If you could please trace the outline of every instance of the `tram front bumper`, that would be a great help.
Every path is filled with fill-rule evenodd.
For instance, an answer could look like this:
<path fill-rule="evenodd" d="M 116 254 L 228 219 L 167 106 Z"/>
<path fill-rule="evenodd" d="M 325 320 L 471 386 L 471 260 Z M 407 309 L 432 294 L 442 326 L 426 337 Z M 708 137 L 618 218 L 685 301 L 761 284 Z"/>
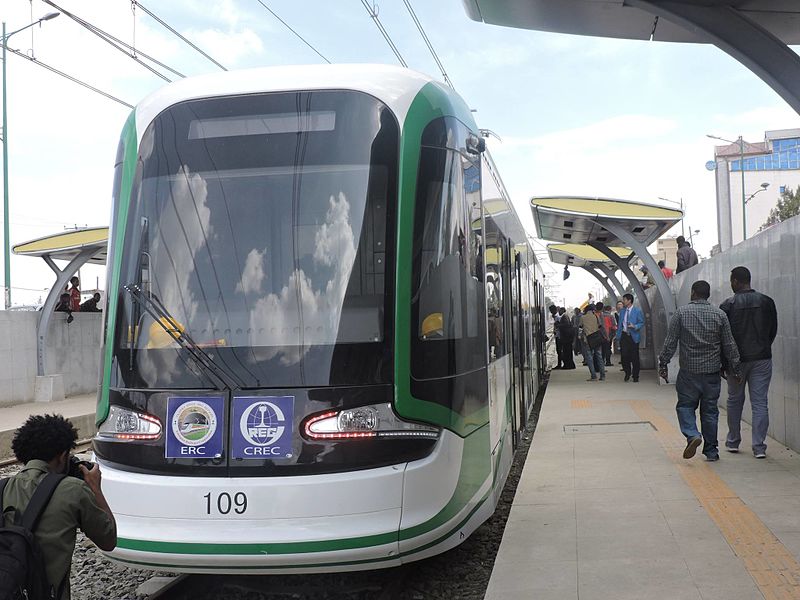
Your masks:
<path fill-rule="evenodd" d="M 117 521 L 118 545 L 108 556 L 123 563 L 144 568 L 185 572 L 293 572 L 359 569 L 398 565 L 398 531 L 400 526 L 405 464 L 336 474 L 274 478 L 240 478 L 180 477 L 131 473 L 102 463 L 103 489 Z"/>

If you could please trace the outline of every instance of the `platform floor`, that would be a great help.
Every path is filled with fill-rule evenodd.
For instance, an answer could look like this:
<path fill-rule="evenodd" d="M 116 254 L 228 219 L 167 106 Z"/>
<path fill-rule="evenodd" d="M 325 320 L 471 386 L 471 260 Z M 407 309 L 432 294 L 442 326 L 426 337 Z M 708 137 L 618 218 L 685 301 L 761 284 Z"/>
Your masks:
<path fill-rule="evenodd" d="M 53 414 L 60 414 L 70 419 L 79 431 L 79 439 L 93 436 L 95 430 L 94 421 L 97 398 L 97 393 L 72 396 L 62 401 L 50 402 L 33 402 L 4 407 L 0 408 L 0 460 L 12 456 L 11 441 L 15 430 L 25 422 L 30 415 Z"/>
<path fill-rule="evenodd" d="M 740 454 L 721 453 L 721 461 L 708 464 L 700 452 L 690 461 L 681 457 L 685 442 L 676 422 L 674 386 L 657 386 L 655 372 L 644 372 L 640 383 L 624 383 L 618 367 L 613 366 L 606 382 L 587 382 L 587 369 L 552 372 L 540 417 L 493 570 L 486 596 L 489 600 L 527 598 L 539 600 L 643 600 L 735 600 L 800 598 L 800 456 L 773 440 L 768 440 L 767 460 L 756 460 L 749 449 L 750 429 L 743 423 L 743 445 Z M 727 430 L 724 410 L 720 416 L 719 438 L 723 441 Z"/>

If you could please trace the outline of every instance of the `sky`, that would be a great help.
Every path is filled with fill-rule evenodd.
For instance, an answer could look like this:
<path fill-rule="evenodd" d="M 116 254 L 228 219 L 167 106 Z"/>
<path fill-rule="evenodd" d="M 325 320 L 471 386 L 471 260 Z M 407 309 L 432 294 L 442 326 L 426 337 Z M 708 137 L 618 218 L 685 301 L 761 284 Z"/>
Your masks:
<path fill-rule="evenodd" d="M 470 21 L 459 0 L 411 1 L 454 86 L 475 112 L 479 126 L 497 132 L 488 145 L 525 227 L 535 236 L 529 205 L 531 196 L 556 194 L 612 197 L 667 205 L 659 197 L 685 201 L 687 227 L 695 231 L 695 248 L 704 256 L 717 241 L 714 176 L 703 165 L 713 158 L 714 143 L 705 134 L 762 142 L 766 130 L 800 127 L 800 118 L 777 94 L 741 64 L 713 46 L 605 39 L 502 28 Z M 11 54 L 7 66 L 10 227 L 11 245 L 76 226 L 109 224 L 113 166 L 120 131 L 130 109 Z M 174 0 L 163 2 L 148 1 L 143 5 L 228 69 L 318 63 L 323 60 L 269 13 L 258 0 Z M 63 15 L 12 37 L 8 45 L 133 105 L 167 83 Z M 359 0 L 262 0 L 332 63 L 398 63 Z M 188 76 L 219 71 L 218 67 L 127 0 L 55 0 L 59 6 Z M 401 0 L 378 0 L 379 18 L 410 67 L 440 79 L 441 74 Z M 11 256 L 12 303 L 25 304 L 43 301 L 54 277 L 41 259 Z M 596 281 L 578 269 L 563 283 L 560 267 L 544 263 L 550 295 L 568 306 L 581 303 L 589 290 L 601 291 Z M 0 17 L 11 32 L 55 9 L 41 0 L 1 0 Z M 104 270 L 90 266 L 81 270 L 84 290 L 103 284 Z"/>

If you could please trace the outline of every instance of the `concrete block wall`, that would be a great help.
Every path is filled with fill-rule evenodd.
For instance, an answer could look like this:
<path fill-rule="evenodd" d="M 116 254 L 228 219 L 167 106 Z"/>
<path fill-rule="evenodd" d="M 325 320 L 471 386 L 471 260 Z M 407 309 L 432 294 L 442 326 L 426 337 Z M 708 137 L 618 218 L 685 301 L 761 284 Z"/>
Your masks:
<path fill-rule="evenodd" d="M 51 321 L 46 356 L 48 374 L 61 373 L 64 379 L 64 388 L 66 396 L 96 392 L 98 383 L 102 326 L 102 313 L 75 313 L 73 323 L 66 324 L 66 313 L 56 313 Z M 35 311 L 0 311 L 0 407 L 34 400 L 34 384 L 37 371 L 36 344 L 36 332 L 40 313 Z"/>
<path fill-rule="evenodd" d="M 675 300 L 679 306 L 689 302 L 691 284 L 700 279 L 708 281 L 711 286 L 711 302 L 718 305 L 732 295 L 729 282 L 731 268 L 744 265 L 751 271 L 753 288 L 772 297 L 776 304 L 778 315 L 778 334 L 773 347 L 773 375 L 769 392 L 770 436 L 800 452 L 800 349 L 800 313 L 797 308 L 800 297 L 800 217 L 795 217 L 773 227 L 721 253 L 674 277 Z M 666 322 L 663 306 L 651 288 L 647 293 L 654 308 L 654 335 L 657 351 L 662 347 L 666 332 Z M 724 407 L 727 400 L 727 388 L 723 383 L 720 404 Z M 745 420 L 750 421 L 750 407 L 747 401 L 744 412 Z"/>

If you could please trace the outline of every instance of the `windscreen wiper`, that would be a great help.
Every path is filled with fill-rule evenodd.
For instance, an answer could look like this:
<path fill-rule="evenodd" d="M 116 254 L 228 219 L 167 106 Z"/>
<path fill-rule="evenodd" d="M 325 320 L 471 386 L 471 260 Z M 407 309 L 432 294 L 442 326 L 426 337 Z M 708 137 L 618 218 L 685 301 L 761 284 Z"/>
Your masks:
<path fill-rule="evenodd" d="M 157 298 L 147 296 L 137 284 L 129 284 L 122 287 L 133 300 L 141 306 L 165 332 L 201 366 L 216 379 L 229 389 L 235 389 L 244 387 L 243 382 L 234 375 L 215 363 L 211 357 L 187 334 L 179 327 L 179 323 L 169 312 Z"/>

